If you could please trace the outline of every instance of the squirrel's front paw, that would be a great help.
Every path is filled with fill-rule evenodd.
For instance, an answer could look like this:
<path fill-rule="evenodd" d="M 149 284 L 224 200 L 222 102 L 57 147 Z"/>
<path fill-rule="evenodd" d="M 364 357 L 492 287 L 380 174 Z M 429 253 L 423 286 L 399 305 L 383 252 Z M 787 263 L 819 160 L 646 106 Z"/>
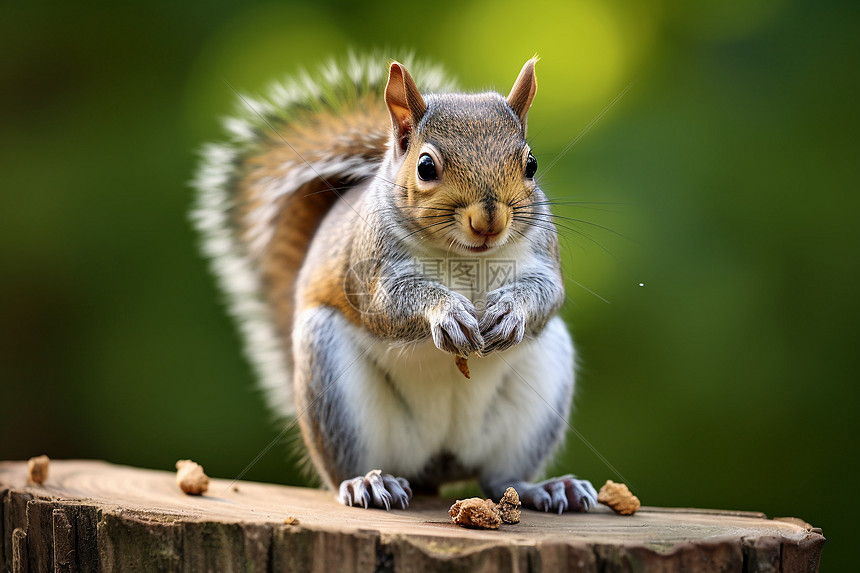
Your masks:
<path fill-rule="evenodd" d="M 429 319 L 432 337 L 435 345 L 443 351 L 466 357 L 473 352 L 479 352 L 485 344 L 481 334 L 476 309 L 470 300 L 456 292 L 450 292 L 451 296 L 444 300 L 438 308 L 431 312 Z"/>
<path fill-rule="evenodd" d="M 345 480 L 340 484 L 338 498 L 341 503 L 348 506 L 362 506 L 367 509 L 371 507 L 389 510 L 393 507 L 397 509 L 406 509 L 412 496 L 412 491 L 406 479 L 388 474 L 382 474 L 381 470 L 373 470 L 364 475 L 351 479 Z"/>
<path fill-rule="evenodd" d="M 505 350 L 521 342 L 524 336 L 526 319 L 526 312 L 515 299 L 512 293 L 501 290 L 497 290 L 488 295 L 486 310 L 480 323 L 480 330 L 485 343 L 480 352 L 481 355 L 486 355 L 492 352 Z"/>

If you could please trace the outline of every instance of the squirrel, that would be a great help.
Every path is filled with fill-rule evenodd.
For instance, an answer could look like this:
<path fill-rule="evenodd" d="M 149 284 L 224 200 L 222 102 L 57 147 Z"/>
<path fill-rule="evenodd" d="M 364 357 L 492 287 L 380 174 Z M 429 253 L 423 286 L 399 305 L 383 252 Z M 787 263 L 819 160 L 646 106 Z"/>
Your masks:
<path fill-rule="evenodd" d="M 296 416 L 309 457 L 323 482 L 347 506 L 406 509 L 414 491 L 431 492 L 448 482 L 475 478 L 486 495 L 498 500 L 510 485 L 516 489 L 524 506 L 543 511 L 587 511 L 598 503 L 593 485 L 570 475 L 538 482 L 533 481 L 563 441 L 574 388 L 574 346 L 558 311 L 564 299 L 558 238 L 546 197 L 536 182 L 537 162 L 526 139 L 527 116 L 536 93 L 535 58 L 526 61 L 509 94 L 456 92 L 437 68 L 418 66 L 421 91 L 404 65 L 394 60 L 385 70 L 373 60 L 351 56 L 347 65 L 329 64 L 316 81 L 307 73 L 290 83 L 275 86 L 268 100 L 240 97 L 241 116 L 226 120 L 230 140 L 206 146 L 196 179 L 197 201 L 192 216 L 203 238 L 203 246 L 243 334 L 247 352 L 273 409 L 282 416 Z"/>

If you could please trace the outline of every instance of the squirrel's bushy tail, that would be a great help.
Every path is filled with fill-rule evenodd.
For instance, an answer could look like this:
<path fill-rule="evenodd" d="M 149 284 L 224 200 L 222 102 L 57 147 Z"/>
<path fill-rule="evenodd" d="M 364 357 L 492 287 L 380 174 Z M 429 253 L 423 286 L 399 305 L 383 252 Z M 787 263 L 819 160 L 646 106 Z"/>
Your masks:
<path fill-rule="evenodd" d="M 390 133 L 390 120 L 383 96 L 387 71 L 385 58 L 350 56 L 345 63 L 329 62 L 316 78 L 306 73 L 284 83 L 274 85 L 265 100 L 240 95 L 237 116 L 224 121 L 231 139 L 204 147 L 201 165 L 193 183 L 198 192 L 191 219 L 203 237 L 203 250 L 227 298 L 231 314 L 238 323 L 244 339 L 246 353 L 276 414 L 293 415 L 291 331 L 294 309 L 294 284 L 313 234 L 333 203 L 351 186 L 375 174 L 383 158 Z M 425 91 L 445 91 L 449 89 L 440 70 L 417 64 Z"/>

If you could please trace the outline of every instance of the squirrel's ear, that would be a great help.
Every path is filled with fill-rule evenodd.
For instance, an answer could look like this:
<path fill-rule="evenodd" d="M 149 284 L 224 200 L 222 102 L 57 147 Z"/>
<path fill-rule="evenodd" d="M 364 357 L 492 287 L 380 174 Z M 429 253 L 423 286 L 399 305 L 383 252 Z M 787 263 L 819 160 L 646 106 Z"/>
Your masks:
<path fill-rule="evenodd" d="M 507 98 L 508 104 L 519 117 L 525 132 L 527 114 L 536 93 L 537 85 L 534 69 L 538 59 L 536 56 L 525 63 Z"/>
<path fill-rule="evenodd" d="M 390 113 L 398 147 L 401 152 L 406 152 L 409 136 L 413 128 L 420 120 L 426 110 L 426 105 L 412 77 L 403 65 L 395 61 L 390 65 L 388 81 L 385 90 L 385 101 Z"/>

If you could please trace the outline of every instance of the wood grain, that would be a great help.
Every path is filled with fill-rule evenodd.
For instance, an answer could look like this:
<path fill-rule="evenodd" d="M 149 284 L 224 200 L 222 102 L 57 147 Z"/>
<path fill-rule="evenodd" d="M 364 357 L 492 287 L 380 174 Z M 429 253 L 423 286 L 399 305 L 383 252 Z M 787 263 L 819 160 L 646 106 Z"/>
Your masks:
<path fill-rule="evenodd" d="M 94 461 L 52 461 L 48 479 L 42 486 L 27 482 L 26 462 L 0 462 L 0 564 L 10 571 L 403 571 L 817 571 L 824 538 L 820 531 L 797 519 L 769 520 L 761 513 L 643 507 L 635 516 L 619 516 L 602 507 L 593 513 L 553 515 L 524 510 L 521 523 L 490 531 L 464 529 L 451 523 L 447 513 L 453 499 L 417 498 L 407 511 L 387 511 L 342 507 L 329 491 L 214 479 L 204 496 L 185 496 L 176 485 L 174 472 L 139 469 Z M 298 524 L 285 524 L 287 517 L 298 518 Z"/>

